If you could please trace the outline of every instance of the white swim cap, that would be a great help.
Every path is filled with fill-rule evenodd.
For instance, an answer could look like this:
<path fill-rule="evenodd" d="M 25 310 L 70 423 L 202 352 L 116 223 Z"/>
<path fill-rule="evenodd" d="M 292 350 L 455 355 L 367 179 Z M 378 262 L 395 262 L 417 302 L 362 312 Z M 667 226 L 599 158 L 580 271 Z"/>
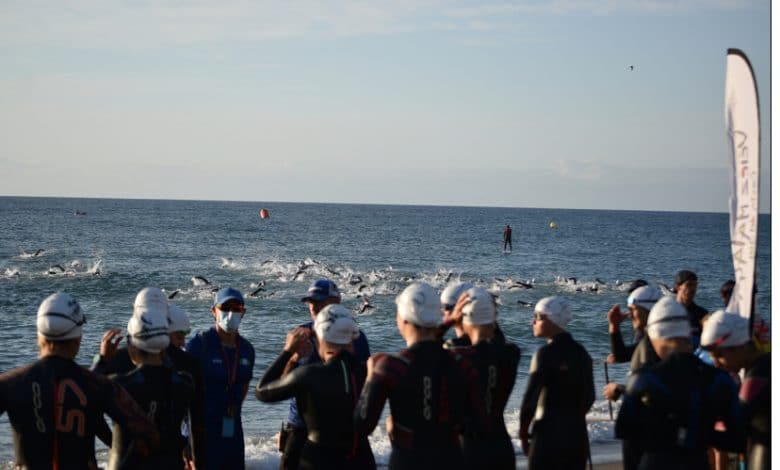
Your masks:
<path fill-rule="evenodd" d="M 349 344 L 360 335 L 357 324 L 351 311 L 340 304 L 331 304 L 322 309 L 315 317 L 314 328 L 318 338 L 322 339 L 330 343 L 339 344 Z"/>
<path fill-rule="evenodd" d="M 743 317 L 736 313 L 728 313 L 722 310 L 718 310 L 709 316 L 704 323 L 701 336 L 701 346 L 705 349 L 712 349 L 739 346 L 743 345 L 749 342 L 751 338 L 748 319 Z"/>
<path fill-rule="evenodd" d="M 635 305 L 643 308 L 649 311 L 655 304 L 659 300 L 664 296 L 659 287 L 647 285 L 639 287 L 632 291 L 627 300 L 627 306 Z"/>
<path fill-rule="evenodd" d="M 46 298 L 40 305 L 37 314 L 36 324 L 38 333 L 48 340 L 53 341 L 60 341 L 78 338 L 82 336 L 82 325 L 86 323 L 86 319 L 81 310 L 79 303 L 70 295 L 66 293 L 55 293 Z"/>
<path fill-rule="evenodd" d="M 433 287 L 425 283 L 415 282 L 408 286 L 396 299 L 397 310 L 402 319 L 418 326 L 429 328 L 439 326 L 442 321 L 442 314 L 438 295 Z"/>
<path fill-rule="evenodd" d="M 169 332 L 168 311 L 155 304 L 155 305 L 136 307 L 128 323 L 127 330 L 133 346 L 150 353 L 158 353 L 166 348 L 169 344 L 170 339 Z"/>
<path fill-rule="evenodd" d="M 550 297 L 546 297 L 538 301 L 534 308 L 534 311 L 543 314 L 547 315 L 548 319 L 561 328 L 565 330 L 568 324 L 572 319 L 573 315 L 572 314 L 570 305 L 567 299 L 559 296 L 552 296 Z"/>
<path fill-rule="evenodd" d="M 185 310 L 178 306 L 173 304 L 169 304 L 168 309 L 170 323 L 169 328 L 170 333 L 181 331 L 188 332 L 190 331 L 190 322 L 188 314 Z"/>
<path fill-rule="evenodd" d="M 474 287 L 471 283 L 463 282 L 457 282 L 455 283 L 451 283 L 445 287 L 440 296 L 441 307 L 447 310 L 451 310 L 455 305 L 462 294 L 473 287 Z"/>
<path fill-rule="evenodd" d="M 495 323 L 496 317 L 496 306 L 492 295 L 487 290 L 477 287 L 472 287 L 465 292 L 468 296 L 468 301 L 463 308 L 463 322 L 474 325 L 486 325 Z"/>
<path fill-rule="evenodd" d="M 156 287 L 146 287 L 137 293 L 133 306 L 135 307 L 150 306 L 155 305 L 166 310 L 167 312 L 168 304 L 168 298 L 162 291 L 162 290 Z"/>
<path fill-rule="evenodd" d="M 687 312 L 684 306 L 677 302 L 673 296 L 665 296 L 655 303 L 649 313 L 647 325 L 647 334 L 652 339 L 681 338 L 689 338 L 691 335 L 691 331 L 689 319 Z"/>

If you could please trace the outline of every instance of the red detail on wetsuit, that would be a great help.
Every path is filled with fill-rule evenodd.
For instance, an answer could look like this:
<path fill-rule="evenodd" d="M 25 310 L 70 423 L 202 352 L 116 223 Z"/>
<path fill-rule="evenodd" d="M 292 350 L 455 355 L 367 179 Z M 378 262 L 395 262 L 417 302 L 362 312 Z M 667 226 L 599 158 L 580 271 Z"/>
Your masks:
<path fill-rule="evenodd" d="M 748 403 L 756 399 L 764 390 L 769 385 L 769 381 L 765 378 L 758 378 L 748 377 L 743 383 L 739 392 L 739 397 L 742 402 Z"/>

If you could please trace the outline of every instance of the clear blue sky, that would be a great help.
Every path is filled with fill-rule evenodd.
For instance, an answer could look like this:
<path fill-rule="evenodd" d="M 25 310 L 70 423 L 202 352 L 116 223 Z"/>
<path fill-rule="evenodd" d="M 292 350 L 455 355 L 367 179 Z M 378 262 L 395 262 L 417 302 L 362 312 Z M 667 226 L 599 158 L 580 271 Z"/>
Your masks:
<path fill-rule="evenodd" d="M 367 2 L 306 1 L 254 2 L 229 0 L 208 2 L 10 1 L 0 3 L 0 195 L 17 195 L 425 204 L 628 209 L 727 211 L 729 154 L 723 114 L 726 49 L 742 48 L 752 61 L 759 88 L 762 125 L 762 212 L 769 211 L 770 1 L 666 0 L 452 2 L 448 1 Z"/>

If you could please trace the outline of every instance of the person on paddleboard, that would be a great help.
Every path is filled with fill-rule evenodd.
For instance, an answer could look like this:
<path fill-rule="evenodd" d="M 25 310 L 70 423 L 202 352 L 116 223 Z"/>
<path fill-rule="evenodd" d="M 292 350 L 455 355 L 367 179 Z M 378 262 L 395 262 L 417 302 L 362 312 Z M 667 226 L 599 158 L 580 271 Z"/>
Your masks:
<path fill-rule="evenodd" d="M 508 251 L 512 252 L 512 228 L 507 224 L 504 229 L 503 232 L 504 251 Z M 507 249 L 508 246 L 508 250 Z"/>

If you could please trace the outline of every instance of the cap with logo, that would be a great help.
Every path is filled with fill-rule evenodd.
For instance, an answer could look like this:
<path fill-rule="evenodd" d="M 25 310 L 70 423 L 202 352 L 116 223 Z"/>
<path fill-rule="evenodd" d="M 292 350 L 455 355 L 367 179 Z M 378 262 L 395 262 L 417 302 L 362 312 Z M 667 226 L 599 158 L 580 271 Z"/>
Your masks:
<path fill-rule="evenodd" d="M 496 306 L 493 296 L 487 290 L 477 287 L 472 287 L 465 292 L 468 297 L 468 301 L 463 307 L 462 311 L 463 315 L 463 322 L 472 325 L 487 325 L 495 323 L 496 319 Z"/>
<path fill-rule="evenodd" d="M 650 311 L 647 324 L 647 334 L 652 339 L 682 338 L 691 336 L 691 329 L 687 311 L 684 306 L 677 302 L 673 296 L 665 296 L 658 300 Z"/>
<path fill-rule="evenodd" d="M 474 286 L 470 283 L 466 282 L 458 282 L 454 283 L 451 283 L 445 287 L 441 294 L 440 299 L 441 305 L 444 310 L 452 310 L 457 302 L 457 301 L 462 294 Z"/>
<path fill-rule="evenodd" d="M 534 312 L 546 315 L 550 321 L 565 330 L 573 317 L 569 301 L 563 297 L 557 296 L 549 296 L 538 301 L 534 308 Z"/>
<path fill-rule="evenodd" d="M 331 304 L 319 311 L 315 318 L 314 329 L 318 337 L 330 343 L 339 344 L 349 344 L 358 337 L 359 333 L 357 324 L 351 311 L 345 307 L 339 304 Z"/>
<path fill-rule="evenodd" d="M 434 288 L 428 284 L 420 282 L 415 282 L 407 287 L 396 299 L 397 311 L 402 319 L 417 326 L 429 328 L 435 327 L 441 324 L 442 320 L 442 315 L 439 298 Z"/>
<path fill-rule="evenodd" d="M 44 300 L 40 305 L 37 313 L 36 324 L 38 333 L 48 340 L 53 341 L 63 341 L 78 338 L 82 336 L 82 327 L 86 322 L 86 318 L 81 310 L 80 306 L 76 299 L 69 294 L 60 292 L 51 295 Z"/>
<path fill-rule="evenodd" d="M 136 307 L 133 314 L 128 322 L 127 329 L 131 345 L 139 349 L 152 353 L 158 353 L 166 348 L 169 344 L 170 339 L 169 334 L 168 310 L 162 308 L 156 304 L 151 305 Z"/>
<path fill-rule="evenodd" d="M 302 303 L 312 301 L 320 302 L 330 298 L 334 298 L 341 299 L 341 294 L 338 288 L 334 282 L 328 279 L 320 279 L 313 282 L 309 287 L 305 296 L 301 298 Z"/>
<path fill-rule="evenodd" d="M 657 301 L 661 299 L 663 295 L 660 288 L 656 286 L 650 286 L 648 285 L 639 287 L 633 291 L 631 293 L 627 299 L 627 306 L 635 305 L 649 311 Z"/>
<path fill-rule="evenodd" d="M 710 350 L 720 348 L 739 346 L 743 345 L 751 341 L 748 319 L 736 313 L 726 312 L 723 310 L 718 310 L 709 316 L 704 323 L 701 336 L 701 343 L 702 348 Z"/>

